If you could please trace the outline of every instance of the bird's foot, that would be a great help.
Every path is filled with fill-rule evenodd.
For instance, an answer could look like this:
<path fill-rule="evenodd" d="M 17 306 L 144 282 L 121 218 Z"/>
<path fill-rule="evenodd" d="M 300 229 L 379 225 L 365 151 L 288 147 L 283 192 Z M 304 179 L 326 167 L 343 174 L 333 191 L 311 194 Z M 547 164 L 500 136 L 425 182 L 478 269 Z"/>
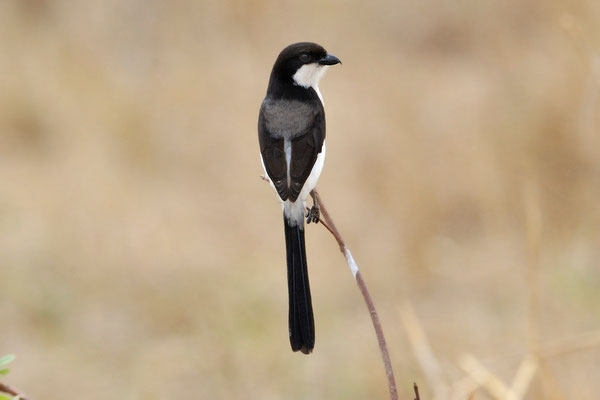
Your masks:
<path fill-rule="evenodd" d="M 315 223 L 315 224 L 319 222 L 320 218 L 320 207 L 317 205 L 313 205 L 311 209 L 308 211 L 306 217 L 307 217 L 306 221 L 308 225 L 312 222 Z"/>

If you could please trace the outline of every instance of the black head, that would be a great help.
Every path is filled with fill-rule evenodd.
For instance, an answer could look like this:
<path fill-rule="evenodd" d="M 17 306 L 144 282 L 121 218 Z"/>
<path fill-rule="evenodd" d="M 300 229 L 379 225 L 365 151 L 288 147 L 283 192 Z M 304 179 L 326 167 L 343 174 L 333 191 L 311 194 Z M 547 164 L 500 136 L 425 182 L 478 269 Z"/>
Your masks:
<path fill-rule="evenodd" d="M 312 82 L 300 80 L 296 81 L 294 77 L 302 67 L 306 66 L 303 70 L 313 71 L 324 71 L 326 66 L 338 64 L 342 62 L 335 56 L 330 54 L 321 46 L 315 43 L 307 42 L 299 42 L 288 46 L 281 51 L 273 67 L 271 78 L 275 77 L 281 81 L 287 81 L 294 84 L 307 87 L 311 85 Z M 317 83 L 321 73 L 317 73 L 315 77 Z"/>

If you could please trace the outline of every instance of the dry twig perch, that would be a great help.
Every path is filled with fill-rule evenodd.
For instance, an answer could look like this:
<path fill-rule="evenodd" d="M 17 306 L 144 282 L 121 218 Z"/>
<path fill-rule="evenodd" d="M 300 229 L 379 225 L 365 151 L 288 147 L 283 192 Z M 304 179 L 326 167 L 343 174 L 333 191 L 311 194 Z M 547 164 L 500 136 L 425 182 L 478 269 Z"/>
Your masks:
<path fill-rule="evenodd" d="M 356 263 L 350 251 L 346 245 L 329 214 L 319 194 L 315 189 L 311 193 L 320 207 L 321 216 L 320 221 L 327 230 L 333 235 L 337 242 L 342 253 L 346 259 L 349 267 L 354 276 L 370 314 L 371 318 L 377 337 L 388 381 L 388 385 L 390 393 L 390 398 L 394 400 L 398 399 L 395 380 L 387 346 L 382 327 L 372 299 Z M 417 388 L 415 384 L 415 392 L 419 400 Z"/>
<path fill-rule="evenodd" d="M 413 383 L 413 387 L 415 395 L 415 399 L 413 400 L 420 400 L 420 397 L 418 387 L 416 383 Z"/>

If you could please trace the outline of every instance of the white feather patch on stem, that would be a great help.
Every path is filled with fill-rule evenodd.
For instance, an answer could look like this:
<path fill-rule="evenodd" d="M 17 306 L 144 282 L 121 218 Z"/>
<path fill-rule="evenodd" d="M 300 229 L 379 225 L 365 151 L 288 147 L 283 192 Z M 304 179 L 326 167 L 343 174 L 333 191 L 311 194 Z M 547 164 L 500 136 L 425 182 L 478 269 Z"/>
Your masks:
<path fill-rule="evenodd" d="M 344 253 L 349 267 L 354 277 L 356 278 L 356 276 L 359 271 L 358 267 L 350 251 L 347 247 L 345 247 L 345 251 Z"/>

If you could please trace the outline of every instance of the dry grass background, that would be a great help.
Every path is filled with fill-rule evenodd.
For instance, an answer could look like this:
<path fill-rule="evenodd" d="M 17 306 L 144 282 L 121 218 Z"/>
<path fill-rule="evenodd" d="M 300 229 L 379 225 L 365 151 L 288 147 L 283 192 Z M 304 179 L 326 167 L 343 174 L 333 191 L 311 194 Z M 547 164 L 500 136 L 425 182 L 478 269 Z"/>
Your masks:
<path fill-rule="evenodd" d="M 399 310 L 409 300 L 439 363 L 443 383 L 457 382 L 466 375 L 459 365 L 463 354 L 472 354 L 501 380 L 510 383 L 521 359 L 539 346 L 600 329 L 600 55 L 600 4 L 597 0 L 549 1 L 304 1 L 104 1 L 100 2 L 5 0 L 0 3 L 0 353 L 17 353 L 9 381 L 38 399 L 164 399 L 168 398 L 221 399 L 371 399 L 387 397 L 384 373 L 368 314 L 334 241 L 322 227 L 308 227 L 307 242 L 317 328 L 316 352 L 307 358 L 289 351 L 283 236 L 279 206 L 270 188 L 261 181 L 256 129 L 257 114 L 274 58 L 282 47 L 297 40 L 318 41 L 344 61 L 322 81 L 328 119 L 328 157 L 319 190 L 354 254 L 373 293 L 388 339 L 401 398 L 410 397 L 412 381 L 420 382 L 422 398 L 431 400 L 434 390 L 415 357 Z M 595 347 L 546 359 L 527 392 L 530 399 L 597 399 L 600 395 L 600 350 Z M 474 398 L 490 398 L 480 388 Z"/>

